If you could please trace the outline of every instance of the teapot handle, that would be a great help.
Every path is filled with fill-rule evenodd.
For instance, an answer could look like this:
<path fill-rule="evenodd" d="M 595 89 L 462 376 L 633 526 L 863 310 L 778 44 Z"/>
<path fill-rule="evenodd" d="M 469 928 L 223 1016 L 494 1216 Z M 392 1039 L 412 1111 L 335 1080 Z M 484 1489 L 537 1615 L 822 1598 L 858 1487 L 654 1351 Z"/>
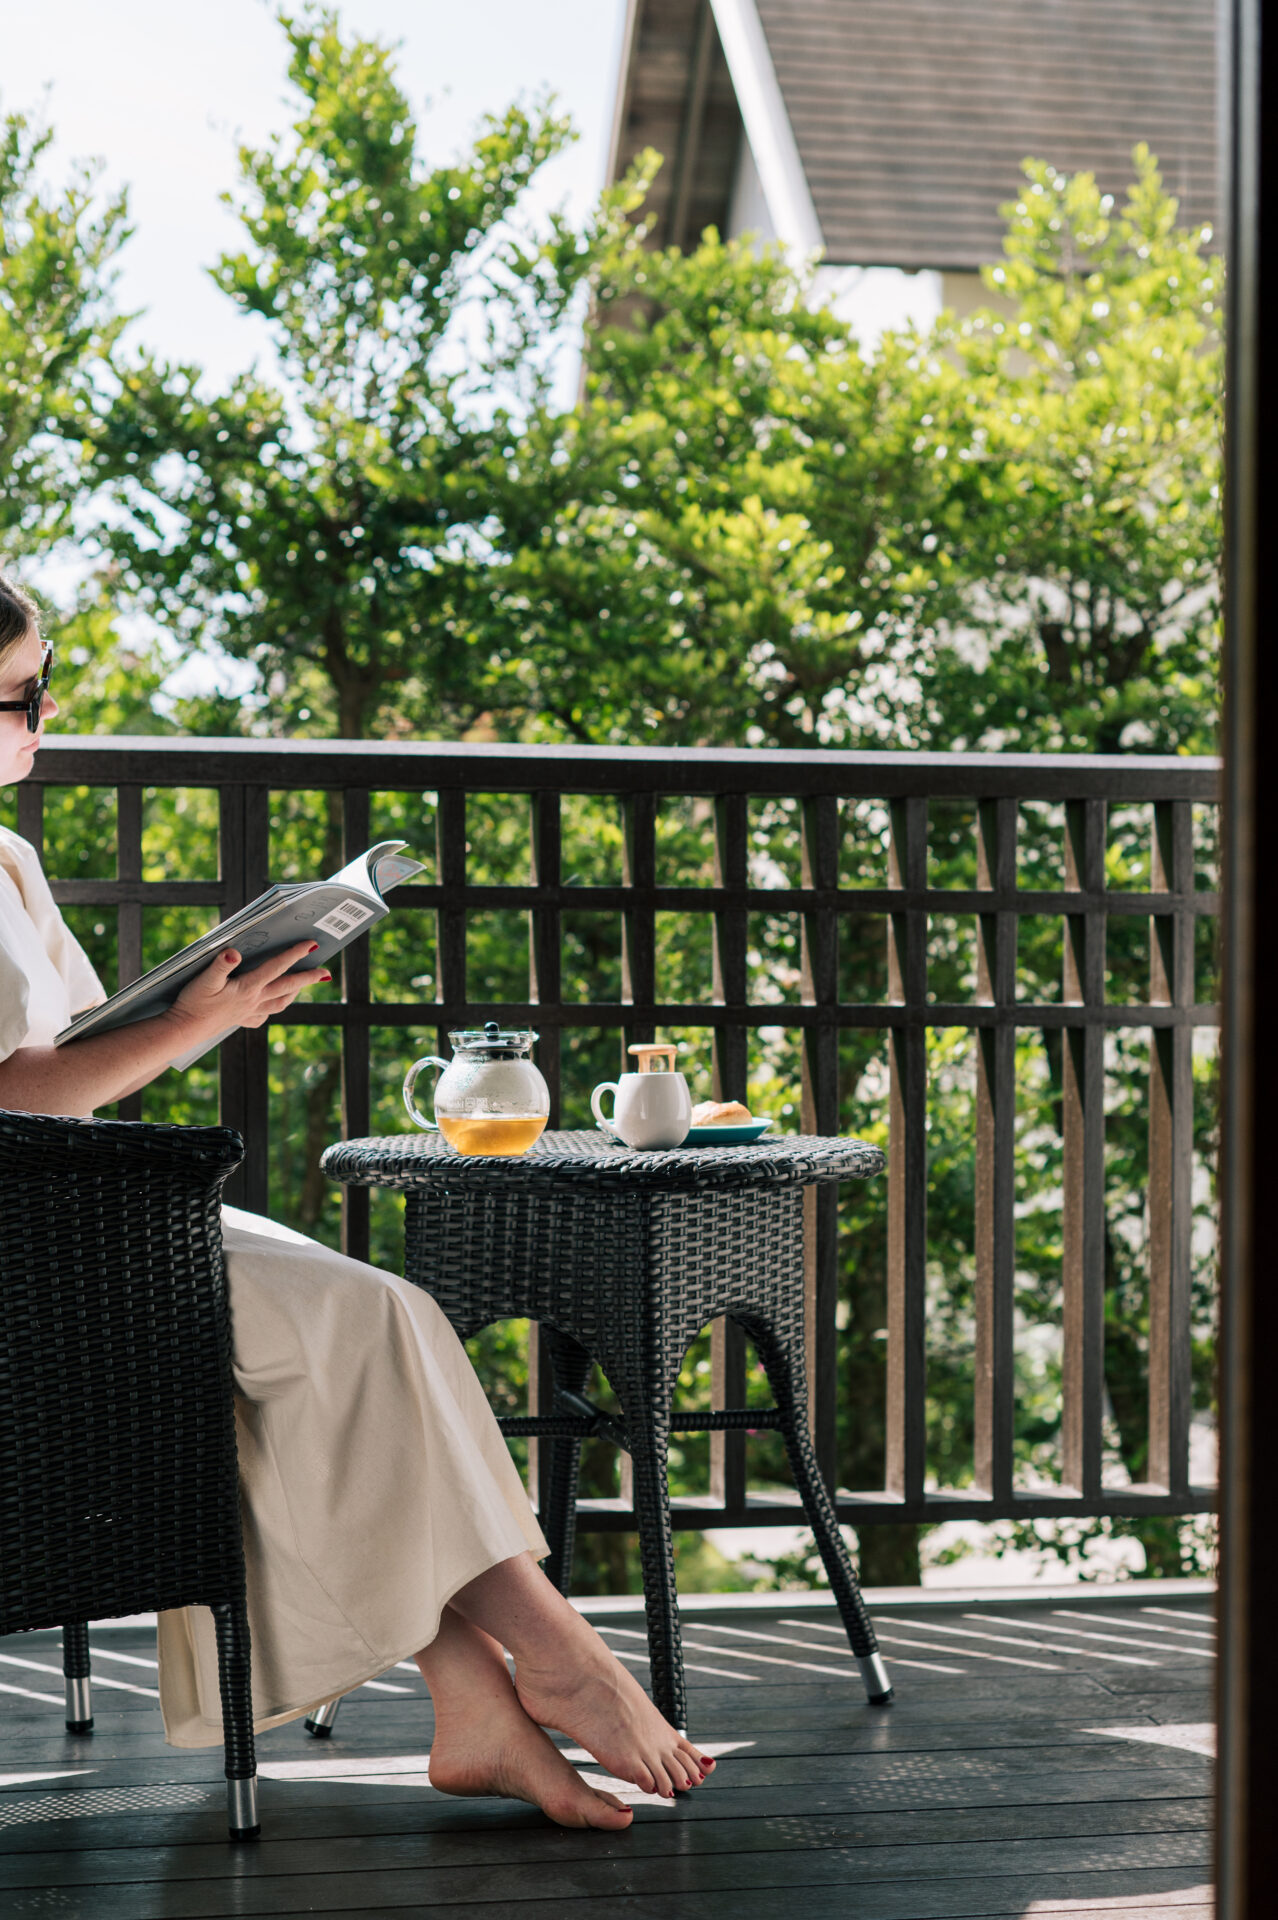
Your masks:
<path fill-rule="evenodd" d="M 414 1063 L 406 1075 L 403 1087 L 403 1098 L 406 1110 L 416 1125 L 424 1130 L 439 1131 L 437 1123 L 422 1114 L 414 1099 L 414 1089 L 419 1072 L 425 1068 L 437 1068 L 443 1073 L 450 1063 L 436 1056 L 426 1056 Z"/>

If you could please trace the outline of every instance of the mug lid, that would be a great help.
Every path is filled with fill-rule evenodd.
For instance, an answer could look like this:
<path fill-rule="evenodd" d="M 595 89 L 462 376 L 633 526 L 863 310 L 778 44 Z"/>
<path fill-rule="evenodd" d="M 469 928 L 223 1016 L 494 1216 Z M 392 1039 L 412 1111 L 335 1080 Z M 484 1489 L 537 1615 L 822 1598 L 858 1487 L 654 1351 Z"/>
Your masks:
<path fill-rule="evenodd" d="M 674 1072 L 677 1055 L 682 1049 L 679 1044 L 637 1043 L 629 1046 L 627 1050 L 630 1055 L 637 1057 L 637 1072 L 644 1073 Z"/>

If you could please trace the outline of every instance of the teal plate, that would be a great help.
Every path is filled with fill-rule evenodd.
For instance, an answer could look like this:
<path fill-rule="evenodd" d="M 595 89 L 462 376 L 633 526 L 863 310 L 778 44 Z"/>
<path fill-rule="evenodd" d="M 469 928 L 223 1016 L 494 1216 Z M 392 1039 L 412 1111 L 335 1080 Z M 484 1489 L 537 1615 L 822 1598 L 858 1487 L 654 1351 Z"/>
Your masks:
<path fill-rule="evenodd" d="M 761 1118 L 738 1125 L 727 1125 L 691 1127 L 681 1146 L 707 1147 L 751 1144 L 763 1136 L 773 1125 L 772 1118 Z M 596 1130 L 615 1140 L 620 1139 L 611 1128 L 596 1121 Z"/>
<path fill-rule="evenodd" d="M 734 1125 L 695 1126 L 690 1129 L 683 1144 L 692 1147 L 714 1146 L 728 1146 L 750 1144 L 762 1137 L 773 1125 L 772 1118 L 757 1118 L 751 1122 Z"/>

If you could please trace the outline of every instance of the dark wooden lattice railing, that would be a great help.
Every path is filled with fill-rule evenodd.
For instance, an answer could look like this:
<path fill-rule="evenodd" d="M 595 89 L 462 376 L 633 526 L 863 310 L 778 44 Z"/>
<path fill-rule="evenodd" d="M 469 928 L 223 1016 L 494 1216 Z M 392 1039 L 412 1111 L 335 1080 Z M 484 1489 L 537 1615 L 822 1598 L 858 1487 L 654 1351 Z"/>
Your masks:
<path fill-rule="evenodd" d="M 491 1017 L 537 1023 L 555 1126 L 560 1106 L 560 1037 L 572 1026 L 615 1029 L 624 1041 L 652 1038 L 656 1026 L 713 1028 L 716 1093 L 744 1097 L 750 1029 L 780 1024 L 802 1031 L 802 1130 L 838 1132 L 837 1039 L 848 1027 L 884 1030 L 890 1053 L 886 1474 L 883 1489 L 840 1493 L 839 1511 L 847 1521 L 1193 1512 L 1213 1506 L 1213 1490 L 1190 1486 L 1193 1028 L 1217 1023 L 1216 1008 L 1194 1003 L 1195 924 L 1218 910 L 1215 893 L 1196 890 L 1192 809 L 1216 802 L 1216 765 L 1196 759 L 754 751 L 680 751 L 298 742 L 51 738 L 19 796 L 19 830 L 41 844 L 43 792 L 50 784 L 116 788 L 119 860 L 115 879 L 53 878 L 59 901 L 115 909 L 121 983 L 141 970 L 143 908 L 176 904 L 234 909 L 267 885 L 272 793 L 337 789 L 349 852 L 368 844 L 372 794 L 401 790 L 437 794 L 437 883 L 413 887 L 410 909 L 437 916 L 437 1000 L 372 1004 L 367 942 L 347 952 L 341 1004 L 296 1005 L 288 1022 L 341 1027 L 344 1127 L 350 1137 L 370 1131 L 370 1030 L 474 1023 Z M 952 1026 L 977 1036 L 975 1485 L 950 1494 L 926 1489 L 926 1347 L 927 1031 Z M 1016 1036 L 1020 1029 L 1061 1030 L 1064 1246 L 1062 1487 L 1021 1492 L 1013 1482 Z M 1106 1032 L 1124 1027 L 1149 1030 L 1149 1473 L 1145 1486 L 1103 1487 Z M 220 800 L 220 878 L 143 880 L 143 789 L 213 787 Z M 837 1193 L 809 1195 L 809 1349 L 818 1451 L 833 1479 L 837 1380 Z M 266 1031 L 240 1033 L 220 1049 L 221 1113 L 250 1143 L 237 1201 L 268 1211 Z M 467 883 L 467 792 L 531 795 L 531 867 L 526 884 L 497 887 Z M 560 803 L 564 794 L 617 796 L 624 812 L 625 846 L 621 886 L 566 887 L 561 876 Z M 499 908 L 528 912 L 530 985 L 526 1002 L 483 1003 L 466 993 L 467 913 Z M 561 915 L 584 908 L 622 916 L 622 1001 L 566 1004 L 561 997 Z M 692 910 L 713 914 L 713 1003 L 674 1004 L 657 1000 L 655 916 Z M 701 796 L 714 801 L 714 884 L 695 889 L 657 885 L 656 810 L 667 796 Z M 780 1496 L 746 1496 L 744 1434 L 715 1434 L 710 1499 L 683 1503 L 680 1525 L 793 1522 L 795 1509 Z M 801 916 L 803 978 L 797 1002 L 752 1004 L 747 995 L 750 911 Z M 801 885 L 751 886 L 747 803 L 757 796 L 797 797 L 802 807 Z M 839 887 L 839 800 L 876 799 L 891 809 L 887 885 Z M 928 914 L 974 916 L 978 929 L 975 997 L 951 1005 L 928 1000 Z M 886 916 L 890 972 L 883 1002 L 840 999 L 839 916 L 851 912 Z M 978 857 L 974 888 L 928 886 L 928 803 L 960 800 L 974 806 Z M 1016 997 L 1017 925 L 1024 916 L 1061 916 L 1065 930 L 1061 999 L 1035 1004 Z M 1046 890 L 1017 885 L 1019 808 L 1033 802 L 1064 804 L 1064 886 Z M 1107 809 L 1152 805 L 1150 890 L 1122 893 L 1106 888 Z M 1143 916 L 1151 928 L 1148 994 L 1144 1004 L 1106 1003 L 1106 928 L 1112 916 Z M 715 1404 L 741 1404 L 746 1355 L 735 1330 L 718 1327 L 712 1344 Z M 368 1194 L 348 1194 L 342 1227 L 349 1252 L 368 1250 Z M 583 1509 L 584 1526 L 633 1525 L 625 1498 Z"/>

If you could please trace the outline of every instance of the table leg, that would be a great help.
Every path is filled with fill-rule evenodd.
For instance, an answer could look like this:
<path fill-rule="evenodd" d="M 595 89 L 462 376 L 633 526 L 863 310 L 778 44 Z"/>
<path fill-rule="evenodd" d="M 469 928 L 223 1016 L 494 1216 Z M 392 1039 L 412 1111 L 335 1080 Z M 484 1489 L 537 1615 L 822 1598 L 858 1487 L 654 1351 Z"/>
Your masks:
<path fill-rule="evenodd" d="M 550 1468 L 546 1512 L 541 1518 L 543 1530 L 551 1550 L 544 1569 L 553 1584 L 566 1595 L 570 1592 L 576 1527 L 576 1511 L 581 1441 L 571 1436 L 557 1436 L 541 1443 L 550 1448 Z M 550 1360 L 554 1381 L 558 1388 L 579 1394 L 585 1390 L 592 1363 L 589 1355 L 578 1342 L 550 1327 L 541 1327 L 541 1338 Z"/>
<path fill-rule="evenodd" d="M 888 1705 L 893 1697 L 893 1691 L 823 1475 L 818 1466 L 808 1427 L 806 1377 L 801 1339 L 783 1339 L 769 1324 L 741 1316 L 764 1368 L 783 1422 L 781 1429 L 797 1491 L 814 1534 L 852 1650 L 858 1661 L 868 1700 L 873 1705 Z"/>
<path fill-rule="evenodd" d="M 687 1707 L 675 1571 L 667 1470 L 669 1403 L 663 1410 L 660 1422 L 633 1409 L 633 1398 L 623 1398 L 631 1447 L 635 1506 L 639 1532 L 653 1697 L 662 1715 L 681 1732 L 687 1732 Z"/>

